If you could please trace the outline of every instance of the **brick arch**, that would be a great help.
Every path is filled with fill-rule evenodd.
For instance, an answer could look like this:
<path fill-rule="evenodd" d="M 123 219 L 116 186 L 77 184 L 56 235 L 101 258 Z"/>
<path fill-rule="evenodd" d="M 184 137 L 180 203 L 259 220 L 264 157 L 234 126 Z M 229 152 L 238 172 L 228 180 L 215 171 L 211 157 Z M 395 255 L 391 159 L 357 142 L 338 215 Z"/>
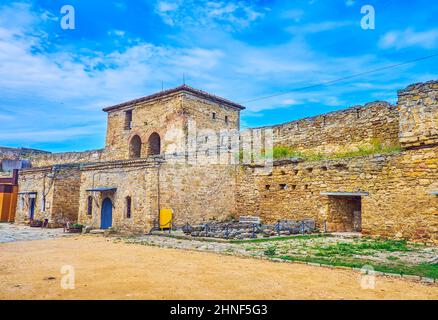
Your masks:
<path fill-rule="evenodd" d="M 147 152 L 148 156 L 161 154 L 162 143 L 162 139 L 159 133 L 155 131 L 149 135 L 147 142 Z"/>
<path fill-rule="evenodd" d="M 136 134 L 135 134 L 130 138 L 129 143 L 129 158 L 132 159 L 141 158 L 142 154 L 142 141 L 140 135 Z"/>

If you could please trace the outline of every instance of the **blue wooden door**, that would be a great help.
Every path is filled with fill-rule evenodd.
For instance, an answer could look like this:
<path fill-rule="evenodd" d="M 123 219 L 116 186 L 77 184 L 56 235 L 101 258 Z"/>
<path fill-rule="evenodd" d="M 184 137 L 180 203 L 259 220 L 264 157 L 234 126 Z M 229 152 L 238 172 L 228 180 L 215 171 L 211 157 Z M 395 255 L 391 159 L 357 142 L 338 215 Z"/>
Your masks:
<path fill-rule="evenodd" d="M 30 198 L 29 201 L 29 219 L 32 220 L 34 219 L 35 201 L 35 198 Z"/>
<path fill-rule="evenodd" d="M 113 206 L 112 205 L 112 201 L 108 198 L 107 198 L 102 202 L 101 217 L 101 229 L 107 229 L 112 226 L 112 210 Z"/>

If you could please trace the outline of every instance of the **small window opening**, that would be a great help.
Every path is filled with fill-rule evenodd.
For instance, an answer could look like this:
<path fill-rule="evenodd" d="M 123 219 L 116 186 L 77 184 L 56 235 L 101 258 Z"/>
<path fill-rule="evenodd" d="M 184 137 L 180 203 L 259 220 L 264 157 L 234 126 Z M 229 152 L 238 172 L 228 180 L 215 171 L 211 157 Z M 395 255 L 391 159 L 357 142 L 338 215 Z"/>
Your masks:
<path fill-rule="evenodd" d="M 338 170 L 348 170 L 348 166 L 347 165 L 342 163 L 337 163 L 339 164 L 335 164 L 334 167 Z"/>
<path fill-rule="evenodd" d="M 229 120 L 228 121 L 228 116 L 225 116 L 225 123 L 228 124 Z"/>
<path fill-rule="evenodd" d="M 322 171 L 326 171 L 329 169 L 325 166 L 324 166 L 322 167 L 321 168 Z"/>
<path fill-rule="evenodd" d="M 214 111 L 212 114 L 212 119 L 215 120 L 216 118 L 216 114 Z"/>
<path fill-rule="evenodd" d="M 296 190 L 297 185 L 296 187 L 296 185 L 293 185 L 291 186 L 292 190 Z"/>
<path fill-rule="evenodd" d="M 285 184 L 280 184 L 279 186 L 281 190 L 283 190 L 287 189 L 287 185 Z"/>
<path fill-rule="evenodd" d="M 313 171 L 313 168 L 307 168 L 307 172 L 310 173 L 314 172 Z"/>
<path fill-rule="evenodd" d="M 286 173 L 283 169 L 281 172 L 281 175 L 286 175 Z"/>
<path fill-rule="evenodd" d="M 306 184 L 305 186 L 305 190 L 308 190 L 309 186 L 309 185 Z"/>
<path fill-rule="evenodd" d="M 126 198 L 126 218 L 131 218 L 131 198 L 132 197 L 128 196 Z"/>
<path fill-rule="evenodd" d="M 128 130 L 132 129 L 132 119 L 133 113 L 132 115 L 132 110 L 129 110 L 125 112 L 125 129 Z"/>
<path fill-rule="evenodd" d="M 297 175 L 298 175 L 299 171 L 300 170 L 294 170 L 294 174 Z"/>
<path fill-rule="evenodd" d="M 44 212 L 45 212 L 46 208 L 46 198 L 43 194 L 41 201 L 41 211 Z"/>
<path fill-rule="evenodd" d="M 92 196 L 88 196 L 87 201 L 87 215 L 92 215 L 93 198 Z"/>
<path fill-rule="evenodd" d="M 265 185 L 265 189 L 267 190 L 270 190 L 270 185 Z"/>

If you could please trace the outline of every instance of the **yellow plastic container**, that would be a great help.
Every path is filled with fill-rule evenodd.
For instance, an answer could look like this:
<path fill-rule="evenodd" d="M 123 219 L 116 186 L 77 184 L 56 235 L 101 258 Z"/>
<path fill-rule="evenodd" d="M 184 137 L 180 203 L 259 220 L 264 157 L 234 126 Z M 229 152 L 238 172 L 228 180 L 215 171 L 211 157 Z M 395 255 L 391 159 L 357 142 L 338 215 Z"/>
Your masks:
<path fill-rule="evenodd" d="M 160 229 L 170 229 L 172 225 L 173 212 L 172 209 L 166 209 L 166 208 L 160 210 L 160 220 L 159 218 L 160 224 Z"/>

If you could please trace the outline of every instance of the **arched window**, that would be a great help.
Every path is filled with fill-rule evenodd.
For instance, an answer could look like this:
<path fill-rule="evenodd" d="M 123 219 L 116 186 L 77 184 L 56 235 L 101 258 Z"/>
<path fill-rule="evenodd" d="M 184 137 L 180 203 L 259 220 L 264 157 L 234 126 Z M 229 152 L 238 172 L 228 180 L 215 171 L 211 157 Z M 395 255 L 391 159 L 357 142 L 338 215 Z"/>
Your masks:
<path fill-rule="evenodd" d="M 141 138 L 137 135 L 136 135 L 131 139 L 129 147 L 129 158 L 133 159 L 142 157 L 141 156 Z"/>
<path fill-rule="evenodd" d="M 148 140 L 148 155 L 159 155 L 161 152 L 161 141 L 160 137 L 158 133 L 155 132 L 151 134 Z"/>
<path fill-rule="evenodd" d="M 126 218 L 131 218 L 131 198 L 132 197 L 128 196 L 126 198 Z"/>
<path fill-rule="evenodd" d="M 92 215 L 93 198 L 92 196 L 88 196 L 87 201 L 87 213 L 88 215 Z"/>

